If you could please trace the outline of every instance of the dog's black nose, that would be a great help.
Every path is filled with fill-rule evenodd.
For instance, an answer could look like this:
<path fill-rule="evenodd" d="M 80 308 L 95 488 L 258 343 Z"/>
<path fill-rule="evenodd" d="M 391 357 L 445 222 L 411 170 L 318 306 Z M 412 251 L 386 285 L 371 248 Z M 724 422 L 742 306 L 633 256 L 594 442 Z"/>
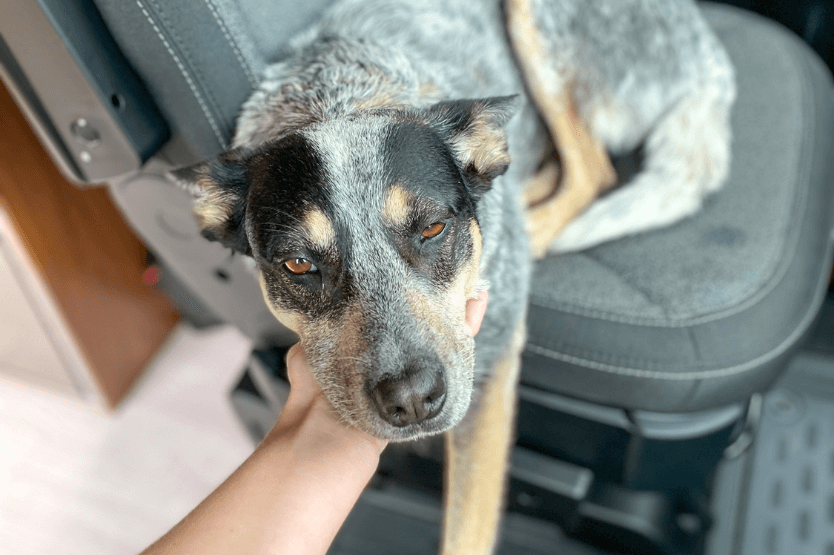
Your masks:
<path fill-rule="evenodd" d="M 407 366 L 403 373 L 396 377 L 386 378 L 382 380 L 372 389 L 371 393 L 381 416 L 392 425 L 400 427 L 430 419 L 437 415 L 441 410 L 444 404 L 446 395 L 446 387 L 442 372 L 433 373 L 422 371 L 415 366 Z"/>

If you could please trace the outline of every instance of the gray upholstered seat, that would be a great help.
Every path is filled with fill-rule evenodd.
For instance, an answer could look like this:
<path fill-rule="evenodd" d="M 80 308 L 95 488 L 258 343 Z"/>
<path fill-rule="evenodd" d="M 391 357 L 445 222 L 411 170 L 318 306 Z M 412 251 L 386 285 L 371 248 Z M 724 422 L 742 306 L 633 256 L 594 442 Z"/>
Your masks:
<path fill-rule="evenodd" d="M 778 375 L 816 313 L 825 290 L 831 260 L 832 194 L 834 187 L 834 95 L 828 72 L 797 38 L 766 20 L 731 8 L 709 5 L 704 8 L 736 65 L 739 94 L 733 117 L 734 142 L 732 171 L 726 186 L 698 215 L 675 226 L 575 254 L 546 259 L 536 267 L 529 310 L 529 334 L 519 395 L 518 442 L 507 505 L 552 520 L 586 539 L 643 552 L 683 552 L 699 543 L 708 518 L 703 506 L 719 460 L 728 452 L 739 453 L 750 436 L 740 431 L 750 393 L 765 389 Z M 257 344 L 285 344 L 293 339 L 265 308 L 259 288 L 249 268 L 219 245 L 201 239 L 191 212 L 191 200 L 171 182 L 169 170 L 203 160 L 228 147 L 238 109 L 257 83 L 259 73 L 292 35 L 306 27 L 332 0 L 93 0 L 122 53 L 141 79 L 170 129 L 171 139 L 137 172 L 111 177 L 109 193 L 170 274 L 176 275 L 204 306 L 194 308 L 232 323 Z M 422 546 L 435 542 L 437 510 L 424 502 L 424 493 L 440 486 L 436 464 L 427 464 L 425 445 L 410 465 L 410 454 L 389 447 L 383 488 L 365 497 L 343 529 L 342 546 L 373 545 L 388 553 L 389 542 L 413 542 L 414 535 L 401 530 L 420 530 Z M 57 9 L 76 5 L 64 14 L 90 17 L 89 0 L 4 0 L 10 13 L 20 3 Z M 69 90 L 67 103 L 87 118 L 88 97 Z M 120 104 L 117 88 L 97 115 L 104 122 Z M 401 484 L 422 483 L 419 500 L 401 494 Z M 269 428 L 275 415 L 265 410 L 257 425 Z M 394 540 L 377 538 L 383 529 L 397 529 Z M 731 488 L 718 501 L 738 505 Z M 25 34 L 13 48 L 28 49 L 30 37 Z M 730 476 L 752 465 L 731 463 Z M 514 532 L 519 537 L 535 529 L 525 525 Z M 54 114 L 41 125 L 62 124 Z M 730 528 L 719 535 L 740 539 Z M 45 71 L 35 59 L 33 71 Z"/>
<path fill-rule="evenodd" d="M 661 411 L 690 411 L 737 401 L 772 382 L 811 320 L 820 301 L 829 266 L 832 182 L 832 91 L 827 71 L 796 37 L 762 18 L 724 6 L 710 5 L 704 9 L 736 64 L 739 94 L 733 117 L 734 143 L 732 172 L 724 191 L 710 199 L 702 213 L 678 225 L 580 253 L 548 259 L 537 266 L 529 315 L 529 339 L 522 378 L 527 384 L 582 399 L 614 406 Z M 227 148 L 238 109 L 256 84 L 260 72 L 291 35 L 301 30 L 331 2 L 324 0 L 299 3 L 246 0 L 138 1 L 94 0 L 113 35 L 149 89 L 172 130 L 172 139 L 158 156 L 172 166 L 192 164 Z M 242 302 L 235 296 L 236 321 L 250 336 L 257 337 L 257 319 L 248 317 L 261 302 L 253 286 Z M 151 243 L 164 236 L 154 226 L 158 217 L 131 218 Z M 177 269 L 198 287 L 198 278 L 211 273 L 196 261 Z M 178 218 L 190 220 L 185 204 Z M 136 202 L 121 201 L 128 213 Z M 151 244 L 167 256 L 165 244 Z M 148 191 L 148 201 L 161 193 Z M 196 238 L 187 248 L 198 249 Z M 167 255 L 175 266 L 180 259 Z"/>
<path fill-rule="evenodd" d="M 707 6 L 706 13 L 737 67 L 738 97 L 732 120 L 734 137 L 731 175 L 723 191 L 710 199 L 702 212 L 676 226 L 605 245 L 585 252 L 546 259 L 536 268 L 529 314 L 529 337 L 522 380 L 526 383 L 577 398 L 613 406 L 656 411 L 693 411 L 737 401 L 766 386 L 778 375 L 786 359 L 812 321 L 821 302 L 830 269 L 831 201 L 834 190 L 834 95 L 828 71 L 798 38 L 767 20 L 726 6 Z"/>

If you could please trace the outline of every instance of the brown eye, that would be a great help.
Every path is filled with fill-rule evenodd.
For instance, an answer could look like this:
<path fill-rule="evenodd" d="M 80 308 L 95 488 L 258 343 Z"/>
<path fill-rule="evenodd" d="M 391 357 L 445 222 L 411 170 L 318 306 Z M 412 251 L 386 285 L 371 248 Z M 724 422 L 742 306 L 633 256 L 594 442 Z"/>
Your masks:
<path fill-rule="evenodd" d="M 429 226 L 422 231 L 421 236 L 426 239 L 429 239 L 435 237 L 441 233 L 445 227 L 445 223 L 438 222 Z"/>
<path fill-rule="evenodd" d="M 291 273 L 301 275 L 317 269 L 315 265 L 309 260 L 301 258 L 286 260 L 283 264 Z"/>

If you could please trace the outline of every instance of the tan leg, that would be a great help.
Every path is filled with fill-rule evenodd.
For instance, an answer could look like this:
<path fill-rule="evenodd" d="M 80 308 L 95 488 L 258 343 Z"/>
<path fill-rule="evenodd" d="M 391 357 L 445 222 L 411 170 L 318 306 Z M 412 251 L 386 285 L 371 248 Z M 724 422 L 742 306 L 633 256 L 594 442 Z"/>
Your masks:
<path fill-rule="evenodd" d="M 572 110 L 568 109 L 555 114 L 552 124 L 555 129 L 554 140 L 562 165 L 562 175 L 561 182 L 551 184 L 556 191 L 550 197 L 528 208 L 527 215 L 527 229 L 530 236 L 532 255 L 537 258 L 544 256 L 548 247 L 567 224 L 582 212 L 605 190 L 616 182 L 616 174 L 605 151 L 591 138 L 581 123 L 573 117 Z"/>
<path fill-rule="evenodd" d="M 527 207 L 531 208 L 549 199 L 555 194 L 560 176 L 560 171 L 558 162 L 554 159 L 548 159 L 536 175 L 528 180 L 525 184 L 524 189 L 524 202 Z"/>
<path fill-rule="evenodd" d="M 524 323 L 517 328 L 510 346 L 496 368 L 493 376 L 483 389 L 482 394 L 463 422 L 446 434 L 447 457 L 446 492 L 442 550 L 442 555 L 487 555 L 493 552 L 497 537 L 510 451 L 514 438 L 514 422 L 517 384 L 520 367 L 520 357 L 525 338 Z"/>
<path fill-rule="evenodd" d="M 599 194 L 616 183 L 617 177 L 609 158 L 601 144 L 592 137 L 581 120 L 577 117 L 570 98 L 570 88 L 565 76 L 558 75 L 548 57 L 536 25 L 529 0 L 507 0 L 508 29 L 518 62 L 526 81 L 529 93 L 549 131 L 562 166 L 561 183 L 552 182 L 551 195 L 543 195 L 541 181 L 546 181 L 542 174 L 533 178 L 531 186 L 538 192 L 535 196 L 539 204 L 528 209 L 528 227 L 533 255 L 538 258 L 544 255 L 548 246 L 568 223 L 590 205 Z"/>

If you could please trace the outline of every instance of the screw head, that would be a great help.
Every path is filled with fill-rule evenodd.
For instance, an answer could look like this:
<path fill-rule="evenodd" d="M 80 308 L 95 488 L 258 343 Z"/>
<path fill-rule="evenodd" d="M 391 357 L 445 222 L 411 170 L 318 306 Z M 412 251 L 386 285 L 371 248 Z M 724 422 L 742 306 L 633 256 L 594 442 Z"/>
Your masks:
<path fill-rule="evenodd" d="M 85 118 L 78 118 L 70 124 L 70 130 L 73 138 L 83 146 L 87 148 L 93 148 L 99 145 L 101 141 L 100 133 Z"/>

